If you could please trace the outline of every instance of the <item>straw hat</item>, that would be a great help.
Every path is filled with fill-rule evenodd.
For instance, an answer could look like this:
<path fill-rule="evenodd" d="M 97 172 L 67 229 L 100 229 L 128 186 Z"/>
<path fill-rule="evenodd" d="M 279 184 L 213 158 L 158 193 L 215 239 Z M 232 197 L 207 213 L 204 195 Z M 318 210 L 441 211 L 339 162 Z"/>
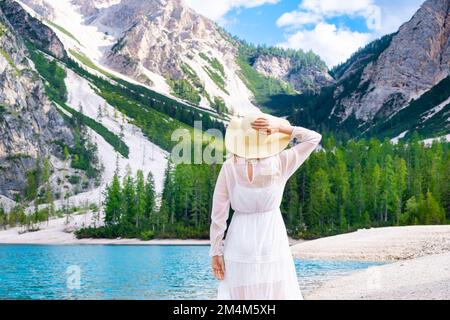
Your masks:
<path fill-rule="evenodd" d="M 236 117 L 231 119 L 227 128 L 225 136 L 225 145 L 227 150 L 232 153 L 248 159 L 261 158 L 266 158 L 277 154 L 286 148 L 291 140 L 291 136 L 283 133 L 277 132 L 270 135 L 264 132 L 253 129 L 251 125 L 252 122 L 261 117 L 268 119 L 272 123 L 277 123 L 281 125 L 288 126 L 290 125 L 289 121 L 260 112 L 246 114 L 243 118 Z"/>

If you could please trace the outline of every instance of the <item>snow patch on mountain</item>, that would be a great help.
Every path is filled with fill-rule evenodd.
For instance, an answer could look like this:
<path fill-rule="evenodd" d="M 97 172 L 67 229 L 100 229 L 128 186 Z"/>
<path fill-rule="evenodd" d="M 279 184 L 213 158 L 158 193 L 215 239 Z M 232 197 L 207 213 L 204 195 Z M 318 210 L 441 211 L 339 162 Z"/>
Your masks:
<path fill-rule="evenodd" d="M 119 136 L 123 133 L 123 141 L 129 148 L 129 158 L 127 159 L 114 151 L 114 150 L 102 137 L 95 134 L 94 141 L 98 144 L 100 160 L 105 167 L 105 171 L 103 177 L 103 184 L 111 183 L 116 167 L 116 161 L 118 158 L 119 172 L 120 176 L 124 176 L 130 169 L 132 174 L 136 174 L 136 170 L 142 170 L 146 176 L 151 171 L 155 181 L 155 189 L 157 193 L 161 193 L 163 188 L 164 174 L 167 163 L 168 153 L 148 140 L 139 128 L 130 123 L 129 119 L 121 114 L 119 111 L 110 105 L 101 97 L 96 94 L 91 84 L 70 70 L 67 70 L 66 84 L 68 91 L 68 105 L 78 111 L 82 110 L 83 114 L 95 120 L 103 125 L 109 130 Z"/>
<path fill-rule="evenodd" d="M 390 140 L 392 144 L 397 144 L 399 141 L 400 140 L 404 138 L 408 132 L 408 130 L 407 130 L 403 132 L 396 137 Z"/>
<path fill-rule="evenodd" d="M 7 212 L 12 211 L 10 210 L 16 206 L 16 202 L 9 198 L 0 194 L 0 206 Z"/>
<path fill-rule="evenodd" d="M 426 112 L 422 118 L 422 122 L 424 122 L 430 119 L 435 115 L 440 112 L 443 108 L 450 104 L 450 96 L 449 98 L 437 106 Z"/>
<path fill-rule="evenodd" d="M 111 6 L 120 4 L 123 1 L 121 0 L 94 0 L 95 7 L 98 8 L 106 8 L 111 7 Z"/>

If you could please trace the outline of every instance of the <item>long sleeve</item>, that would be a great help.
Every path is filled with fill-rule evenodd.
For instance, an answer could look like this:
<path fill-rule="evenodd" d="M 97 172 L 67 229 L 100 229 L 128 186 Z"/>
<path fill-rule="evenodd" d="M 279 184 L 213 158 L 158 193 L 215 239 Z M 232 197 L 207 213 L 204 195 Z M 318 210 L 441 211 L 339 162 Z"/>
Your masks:
<path fill-rule="evenodd" d="M 296 138 L 300 142 L 289 149 L 282 151 L 279 155 L 281 163 L 282 172 L 283 178 L 287 179 L 299 168 L 315 149 L 316 149 L 322 138 L 321 134 L 316 132 L 299 126 L 295 126 L 292 133 L 291 138 L 292 139 Z"/>
<path fill-rule="evenodd" d="M 211 214 L 210 237 L 210 245 L 211 245 L 209 253 L 210 257 L 217 255 L 223 255 L 223 238 L 227 225 L 227 220 L 229 215 L 230 203 L 228 192 L 225 169 L 225 165 L 223 165 L 220 171 L 216 184 L 213 196 L 212 210 Z"/>

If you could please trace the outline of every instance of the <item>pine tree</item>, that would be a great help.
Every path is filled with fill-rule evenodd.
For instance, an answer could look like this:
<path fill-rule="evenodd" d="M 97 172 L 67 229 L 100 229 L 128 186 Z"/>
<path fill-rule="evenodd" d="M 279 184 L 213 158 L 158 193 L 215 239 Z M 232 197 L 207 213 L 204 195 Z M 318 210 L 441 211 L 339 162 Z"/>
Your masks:
<path fill-rule="evenodd" d="M 417 133 L 414 133 L 410 142 L 410 155 L 408 160 L 409 164 L 408 171 L 410 172 L 410 176 L 408 185 L 411 195 L 418 197 L 423 194 L 423 172 L 424 168 L 423 161 L 423 151 L 424 147 L 420 142 L 420 138 Z"/>
<path fill-rule="evenodd" d="M 419 203 L 414 195 L 411 198 L 406 201 L 405 209 L 404 213 L 400 218 L 400 223 L 403 225 L 413 224 L 415 225 L 419 224 L 420 219 L 419 214 Z"/>
<path fill-rule="evenodd" d="M 443 209 L 436 200 L 431 192 L 427 192 L 426 198 L 419 204 L 419 211 L 421 216 L 425 218 L 423 223 L 427 225 L 431 225 L 444 224 L 445 222 L 445 213 Z"/>
<path fill-rule="evenodd" d="M 172 224 L 176 223 L 175 222 L 175 196 L 176 196 L 174 188 L 173 175 L 173 165 L 170 159 L 169 160 L 165 172 L 163 192 L 162 196 L 161 207 L 157 219 L 156 223 L 159 228 L 163 222 L 167 220 Z"/>
<path fill-rule="evenodd" d="M 30 201 L 35 199 L 37 196 L 38 187 L 37 174 L 36 170 L 32 170 L 28 172 L 27 173 L 27 180 L 25 192 L 25 199 Z"/>
<path fill-rule="evenodd" d="M 349 227 L 348 220 L 347 220 L 345 212 L 341 209 L 339 212 L 339 219 L 340 217 L 339 224 L 339 228 L 341 232 L 345 232 L 348 231 Z"/>
<path fill-rule="evenodd" d="M 371 219 L 373 221 L 380 220 L 381 212 L 379 195 L 381 194 L 380 190 L 381 180 L 381 169 L 377 162 L 371 169 L 367 170 L 366 186 L 367 188 L 367 201 Z"/>
<path fill-rule="evenodd" d="M 174 175 L 173 180 L 174 185 L 175 215 L 177 214 L 180 216 L 174 216 L 188 224 L 191 220 L 190 214 L 192 210 L 192 202 L 194 191 L 194 182 L 193 167 L 197 167 L 186 164 L 179 164 L 174 171 Z"/>
<path fill-rule="evenodd" d="M 47 223 L 50 216 L 54 215 L 54 204 L 52 188 L 50 180 L 50 162 L 48 157 L 46 157 L 44 161 L 44 163 L 42 173 L 42 179 L 44 186 L 44 190 L 45 202 L 47 205 L 47 211 L 46 209 L 47 217 Z"/>
<path fill-rule="evenodd" d="M 109 226 L 118 224 L 121 220 L 122 202 L 122 192 L 120 182 L 118 176 L 114 175 L 112 183 L 108 186 L 106 191 L 105 206 L 105 216 L 104 220 L 106 225 Z"/>
<path fill-rule="evenodd" d="M 336 214 L 338 214 L 339 222 L 340 227 L 342 228 L 342 216 L 344 216 L 347 224 L 351 221 L 349 215 L 348 215 L 350 211 L 348 207 L 349 195 L 350 187 L 347 169 L 347 166 L 345 162 L 344 156 L 342 151 L 338 149 L 335 152 L 335 166 L 333 167 L 334 185 L 333 192 L 336 196 Z M 344 227 L 347 229 L 348 225 Z"/>
<path fill-rule="evenodd" d="M 96 116 L 96 120 L 100 123 L 102 123 L 103 115 L 102 110 L 102 106 L 100 105 L 98 105 L 97 115 Z"/>
<path fill-rule="evenodd" d="M 142 171 L 138 169 L 137 173 L 136 182 L 136 221 L 135 225 L 138 229 L 143 223 L 146 223 L 145 217 L 146 195 L 144 176 Z"/>
<path fill-rule="evenodd" d="M 396 218 L 396 224 L 400 226 L 400 217 L 402 210 L 403 196 L 406 190 L 407 186 L 407 169 L 406 160 L 399 158 L 395 158 L 395 170 L 396 180 L 395 184 L 397 189 L 396 192 L 396 198 L 397 202 L 395 210 Z"/>
<path fill-rule="evenodd" d="M 151 172 L 149 172 L 147 178 L 145 186 L 145 205 L 144 216 L 146 221 L 154 228 L 157 222 L 156 221 L 155 213 L 156 197 L 153 176 Z"/>
<path fill-rule="evenodd" d="M 393 161 L 391 155 L 388 155 L 384 163 L 384 167 L 382 171 L 381 184 L 381 191 L 380 198 L 382 205 L 382 214 L 380 217 L 380 221 L 383 221 L 384 223 L 388 222 L 389 217 L 389 213 L 396 212 L 392 209 L 397 205 L 397 191 L 395 175 L 393 165 Z"/>
<path fill-rule="evenodd" d="M 323 232 L 325 225 L 325 220 L 327 215 L 330 214 L 330 204 L 331 196 L 330 185 L 327 173 L 322 169 L 320 169 L 313 174 L 312 178 L 310 194 L 310 199 L 308 211 L 308 225 L 315 229 L 322 230 Z"/>
<path fill-rule="evenodd" d="M 435 199 L 439 202 L 441 202 L 442 198 L 441 196 L 443 192 L 442 188 L 444 184 L 444 177 L 445 173 L 442 171 L 443 155 L 443 144 L 436 142 L 434 142 L 429 150 L 430 156 L 430 161 L 431 163 L 427 166 L 430 172 L 429 177 L 428 189 L 433 195 Z"/>
<path fill-rule="evenodd" d="M 363 216 L 365 209 L 366 205 L 365 200 L 366 202 L 366 191 L 363 184 L 362 173 L 362 169 L 360 163 L 357 163 L 352 171 L 351 176 L 352 183 L 351 184 L 352 193 L 351 197 L 352 213 L 352 224 L 361 225 L 363 222 Z"/>
<path fill-rule="evenodd" d="M 194 180 L 192 197 L 191 206 L 191 213 L 190 211 L 191 217 L 191 221 L 196 228 L 199 226 L 202 209 L 202 183 L 201 179 L 197 176 L 195 176 L 195 180 Z"/>
<path fill-rule="evenodd" d="M 137 216 L 136 197 L 136 192 L 134 183 L 134 179 L 128 174 L 123 181 L 123 188 L 122 192 L 123 196 L 123 207 L 125 218 L 122 222 L 131 225 L 136 225 Z"/>
<path fill-rule="evenodd" d="M 441 169 L 442 182 L 441 189 L 441 199 L 442 205 L 446 213 L 446 218 L 449 222 L 450 220 L 450 174 L 448 174 L 450 171 L 450 151 L 449 153 L 447 149 L 447 154 L 443 157 Z"/>

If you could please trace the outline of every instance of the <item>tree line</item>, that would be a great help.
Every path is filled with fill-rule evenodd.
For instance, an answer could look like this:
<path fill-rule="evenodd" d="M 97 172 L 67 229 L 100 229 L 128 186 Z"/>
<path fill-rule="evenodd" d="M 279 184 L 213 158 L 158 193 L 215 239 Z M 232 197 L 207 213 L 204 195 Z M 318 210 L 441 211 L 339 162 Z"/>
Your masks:
<path fill-rule="evenodd" d="M 420 142 L 419 134 L 414 134 L 411 140 L 393 145 L 387 138 L 382 142 L 376 139 L 336 143 L 332 135 L 323 139 L 323 150 L 312 154 L 310 159 L 297 171 L 287 184 L 282 205 L 282 209 L 287 226 L 292 236 L 301 237 L 316 237 L 353 231 L 362 228 L 403 225 L 444 224 L 448 222 L 450 217 L 450 182 L 448 173 L 450 168 L 449 142 L 435 142 L 429 147 Z"/>
<path fill-rule="evenodd" d="M 135 178 L 129 173 L 121 180 L 116 172 L 111 183 L 105 191 L 103 207 L 104 215 L 102 226 L 93 226 L 76 231 L 77 238 L 115 238 L 119 237 L 149 239 L 153 237 L 157 226 L 159 217 L 156 213 L 156 200 L 153 175 L 150 172 L 145 180 L 143 172 L 139 170 Z"/>
<path fill-rule="evenodd" d="M 332 135 L 323 136 L 322 144 L 287 182 L 281 206 L 281 210 L 289 235 L 295 238 L 314 238 L 354 231 L 361 228 L 407 225 L 444 224 L 450 222 L 450 161 L 449 142 L 436 141 L 430 146 L 425 145 L 416 133 L 411 140 L 394 144 L 387 139 L 381 141 L 377 139 L 337 142 Z M 158 238 L 208 238 L 213 194 L 216 181 L 220 168 L 219 164 L 211 165 L 201 164 L 197 165 L 183 164 L 175 165 L 169 161 L 165 174 L 163 194 L 157 206 L 152 174 L 145 179 L 140 170 L 134 178 L 129 174 L 122 178 L 116 175 L 104 194 L 104 220 L 102 226 L 94 226 L 79 230 L 76 236 L 104 238 L 129 237 L 145 239 Z M 16 214 L 13 222 L 4 211 L 0 210 L 0 222 L 26 223 L 23 214 Z M 41 198 L 49 197 L 51 193 L 44 187 Z M 38 173 L 46 181 L 45 165 L 42 173 Z M 44 219 L 36 216 L 35 221 Z M 28 194 L 32 199 L 35 194 Z"/>
<path fill-rule="evenodd" d="M 436 141 L 429 147 L 422 143 L 416 133 L 410 141 L 393 144 L 388 140 L 381 141 L 377 139 L 341 142 L 337 142 L 332 135 L 323 137 L 321 148 L 313 154 L 291 178 L 286 184 L 281 209 L 288 232 L 293 238 L 314 238 L 354 231 L 361 228 L 407 225 L 445 224 L 449 222 L 450 214 L 450 162 L 449 143 Z M 213 194 L 216 181 L 221 165 L 196 165 L 180 164 L 176 166 L 169 162 L 165 175 L 164 189 L 159 210 L 154 211 L 151 226 L 152 236 L 163 238 L 208 238 Z M 105 209 L 105 223 L 122 215 L 136 217 L 125 212 L 136 212 L 130 205 L 125 205 L 132 195 L 124 198 L 117 197 L 117 214 L 112 214 L 108 200 Z M 119 190 L 118 182 L 116 178 L 109 189 Z M 128 195 L 127 188 L 123 187 L 122 192 Z M 229 222 L 233 215 L 231 209 Z M 109 192 L 106 199 L 111 199 Z"/>
<path fill-rule="evenodd" d="M 411 140 L 393 145 L 388 139 L 381 141 L 377 139 L 341 142 L 337 142 L 332 135 L 324 137 L 321 149 L 313 154 L 291 178 L 286 185 L 281 209 L 289 234 L 297 238 L 312 238 L 354 231 L 360 228 L 402 225 L 431 224 L 443 224 L 448 222 L 450 217 L 450 162 L 449 143 L 436 141 L 429 147 L 420 142 L 420 138 L 416 133 Z M 164 232 L 180 237 L 186 234 L 207 238 L 214 187 L 220 166 L 184 165 L 168 166 L 160 213 L 164 222 Z"/>

